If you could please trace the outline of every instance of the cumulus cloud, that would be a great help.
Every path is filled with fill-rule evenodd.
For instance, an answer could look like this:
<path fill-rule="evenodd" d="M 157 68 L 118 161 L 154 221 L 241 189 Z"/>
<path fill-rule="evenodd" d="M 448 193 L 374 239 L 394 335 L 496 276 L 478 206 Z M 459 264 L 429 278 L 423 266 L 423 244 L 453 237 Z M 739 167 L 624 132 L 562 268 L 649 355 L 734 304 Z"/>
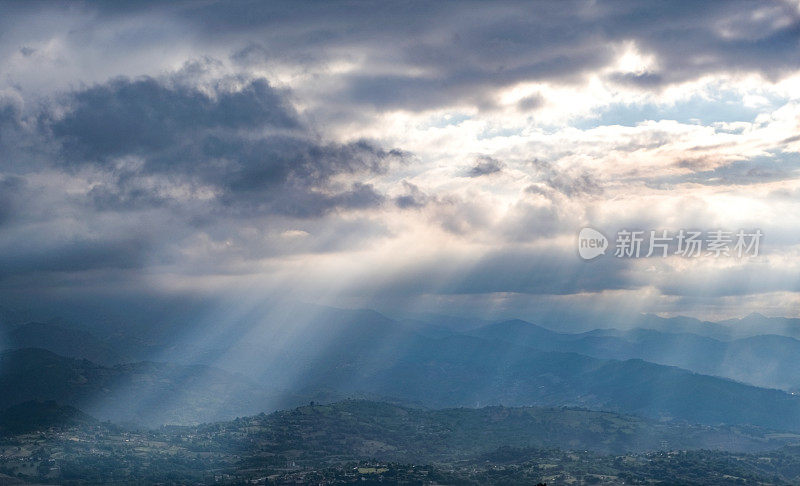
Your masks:
<path fill-rule="evenodd" d="M 262 79 L 238 83 L 234 80 L 224 80 L 206 89 L 150 78 L 117 80 L 70 94 L 67 98 L 67 112 L 51 121 L 49 128 L 63 146 L 61 165 L 69 169 L 89 167 L 110 173 L 110 182 L 94 185 L 89 194 L 99 209 L 139 208 L 148 205 L 158 206 L 205 192 L 216 204 L 209 209 L 240 214 L 280 214 L 298 217 L 317 217 L 335 209 L 365 208 L 379 205 L 384 198 L 368 183 L 355 183 L 348 187 L 336 187 L 330 180 L 341 174 L 371 174 L 384 172 L 389 164 L 402 159 L 405 154 L 396 150 L 384 150 L 366 141 L 343 144 L 322 142 L 313 137 L 281 94 Z"/>

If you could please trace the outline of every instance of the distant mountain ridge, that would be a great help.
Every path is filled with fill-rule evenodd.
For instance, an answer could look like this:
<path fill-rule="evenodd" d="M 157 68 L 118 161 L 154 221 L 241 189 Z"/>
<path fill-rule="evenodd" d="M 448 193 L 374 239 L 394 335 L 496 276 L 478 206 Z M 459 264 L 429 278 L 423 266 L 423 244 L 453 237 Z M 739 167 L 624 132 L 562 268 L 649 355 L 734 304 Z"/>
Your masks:
<path fill-rule="evenodd" d="M 488 341 L 457 335 L 451 338 L 419 341 L 403 350 L 381 354 L 386 365 L 360 360 L 356 351 L 351 349 L 351 357 L 328 363 L 326 367 L 307 377 L 307 386 L 328 383 L 338 384 L 343 392 L 365 391 L 412 400 L 434 408 L 450 406 L 475 406 L 479 404 L 530 405 L 570 405 L 644 415 L 652 417 L 677 418 L 696 423 L 743 423 L 794 430 L 800 429 L 800 399 L 782 391 L 763 389 L 725 379 L 692 373 L 681 369 L 636 360 L 618 361 L 597 359 L 578 354 L 539 351 L 528 347 Z"/>
<path fill-rule="evenodd" d="M 575 406 L 706 424 L 751 424 L 785 430 L 800 430 L 800 397 L 708 375 L 746 377 L 761 384 L 789 387 L 799 374 L 785 364 L 794 361 L 800 342 L 784 336 L 761 336 L 723 341 L 700 335 L 642 329 L 625 330 L 603 329 L 567 335 L 517 319 L 489 325 L 464 333 L 455 331 L 451 325 L 426 327 L 420 321 L 396 321 L 372 310 L 342 310 L 308 306 L 267 314 L 281 316 L 286 322 L 260 321 L 247 316 L 220 322 L 209 319 L 191 329 L 174 326 L 144 340 L 120 328 L 98 339 L 90 332 L 60 324 L 25 324 L 15 328 L 32 346 L 39 342 L 72 358 L 35 349 L 10 350 L 0 355 L 0 387 L 10 391 L 0 398 L 0 408 L 28 400 L 54 400 L 83 409 L 97 418 L 150 424 L 212 421 L 295 404 L 304 397 L 372 397 L 433 408 L 460 406 L 506 405 Z M 123 343 L 121 349 L 107 349 L 111 342 Z M 92 352 L 102 363 L 85 360 Z M 642 316 L 648 320 L 664 323 L 656 316 Z M 688 319 L 683 323 L 690 327 L 698 323 Z M 142 354 L 157 359 L 143 362 Z"/>
<path fill-rule="evenodd" d="M 114 347 L 102 341 L 86 330 L 71 328 L 51 323 L 30 322 L 13 327 L 9 330 L 4 340 L 0 341 L 0 349 L 42 348 L 63 356 L 77 358 L 84 358 L 99 364 L 112 365 L 130 361 L 130 359 L 116 351 Z"/>
<path fill-rule="evenodd" d="M 689 333 L 665 332 L 648 329 L 619 330 L 613 329 L 602 329 L 576 334 L 559 333 L 522 320 L 512 320 L 484 326 L 469 333 L 476 336 L 529 346 L 546 351 L 573 352 L 604 359 L 641 359 L 660 364 L 675 366 L 699 373 L 729 378 L 758 386 L 788 390 L 800 386 L 800 367 L 792 366 L 800 354 L 800 340 L 781 335 L 762 335 L 726 340 L 721 340 Z"/>
<path fill-rule="evenodd" d="M 291 391 L 298 395 L 327 389 L 344 396 L 385 396 L 434 408 L 496 404 L 513 405 L 567 405 L 709 424 L 749 424 L 777 429 L 800 431 L 800 399 L 778 390 L 769 390 L 638 360 L 620 361 L 600 360 L 577 354 L 545 352 L 463 336 L 437 340 L 420 338 L 389 355 L 385 350 L 377 357 L 353 345 L 342 353 L 329 355 L 304 369 Z M 278 408 L 287 401 L 267 381 L 255 382 L 206 366 L 184 366 L 155 363 L 134 363 L 105 368 L 85 360 L 64 358 L 42 350 L 29 349 L 0 353 L 0 388 L 11 391 L 0 397 L 0 408 L 29 400 L 55 400 L 78 407 L 101 419 L 157 425 L 161 423 L 194 423 Z"/>
<path fill-rule="evenodd" d="M 537 315 L 526 316 L 525 320 L 555 332 L 571 334 L 579 334 L 594 330 L 626 331 L 636 329 L 645 329 L 669 333 L 688 333 L 723 341 L 768 334 L 773 334 L 800 339 L 800 318 L 768 317 L 758 313 L 753 313 L 741 318 L 711 321 L 685 316 L 664 317 L 653 314 L 611 312 L 605 313 L 569 312 L 548 312 Z M 510 319 L 501 319 L 484 325 L 505 321 Z M 474 329 L 485 326 L 475 326 Z"/>

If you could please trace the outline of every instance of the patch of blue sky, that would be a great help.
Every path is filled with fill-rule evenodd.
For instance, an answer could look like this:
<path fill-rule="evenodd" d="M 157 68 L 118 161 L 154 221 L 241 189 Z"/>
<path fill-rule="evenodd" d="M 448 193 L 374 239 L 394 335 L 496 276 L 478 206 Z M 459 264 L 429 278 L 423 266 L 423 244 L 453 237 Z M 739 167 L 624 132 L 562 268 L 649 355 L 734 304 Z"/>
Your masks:
<path fill-rule="evenodd" d="M 434 118 L 424 124 L 423 128 L 443 128 L 449 126 L 458 126 L 463 122 L 472 118 L 472 116 L 461 113 L 449 113 L 439 117 Z"/>
<path fill-rule="evenodd" d="M 686 100 L 668 104 L 658 104 L 654 103 L 634 104 L 616 103 L 602 108 L 592 115 L 580 118 L 570 124 L 576 128 L 585 130 L 601 126 L 619 125 L 632 127 L 646 121 L 674 120 L 680 123 L 708 125 L 718 122 L 753 122 L 759 114 L 771 112 L 789 100 L 773 96 L 760 95 L 768 102 L 760 106 L 750 106 L 745 104 L 740 92 L 723 92 L 712 99 L 697 95 Z"/>

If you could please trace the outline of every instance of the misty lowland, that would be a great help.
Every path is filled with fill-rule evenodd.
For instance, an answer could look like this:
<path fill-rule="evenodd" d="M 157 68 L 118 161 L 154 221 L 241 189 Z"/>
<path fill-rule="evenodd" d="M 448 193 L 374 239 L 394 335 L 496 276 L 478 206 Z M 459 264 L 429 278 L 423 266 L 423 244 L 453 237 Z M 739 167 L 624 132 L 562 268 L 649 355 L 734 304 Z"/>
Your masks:
<path fill-rule="evenodd" d="M 0 0 L 0 486 L 406 485 L 451 486 L 800 485 L 800 0 Z"/>
<path fill-rule="evenodd" d="M 800 320 L 756 315 L 716 323 L 687 318 L 664 318 L 644 314 L 595 319 L 573 324 L 601 328 L 567 333 L 551 329 L 563 317 L 546 316 L 538 323 L 515 320 L 493 322 L 438 316 L 395 320 L 372 310 L 346 310 L 302 304 L 268 305 L 227 324 L 212 322 L 202 329 L 190 314 L 156 330 L 107 322 L 74 322 L 56 317 L 40 323 L 9 309 L 3 309 L 0 363 L 0 476 L 5 483 L 113 484 L 117 483 L 332 484 L 392 482 L 442 484 L 648 484 L 652 481 L 687 484 L 791 484 L 800 481 L 800 396 L 796 396 Z M 254 320 L 253 315 L 273 316 L 266 320 Z"/>

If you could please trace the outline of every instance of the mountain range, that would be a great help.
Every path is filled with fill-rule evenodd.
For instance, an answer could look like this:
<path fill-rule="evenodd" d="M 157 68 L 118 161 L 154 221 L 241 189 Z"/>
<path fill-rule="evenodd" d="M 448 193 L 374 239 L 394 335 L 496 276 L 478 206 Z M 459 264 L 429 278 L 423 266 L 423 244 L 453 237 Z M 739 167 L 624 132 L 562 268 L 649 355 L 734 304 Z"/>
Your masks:
<path fill-rule="evenodd" d="M 621 359 L 643 359 L 655 363 L 675 366 L 699 373 L 729 378 L 758 386 L 788 390 L 795 390 L 800 384 L 800 368 L 791 365 L 800 353 L 800 340 L 783 335 L 767 334 L 725 340 L 686 332 L 669 332 L 647 329 L 618 330 L 614 329 L 601 329 L 575 334 L 560 333 L 520 320 L 510 320 L 474 329 L 470 334 L 484 338 L 525 345 L 548 351 L 574 352 L 600 358 Z"/>
<path fill-rule="evenodd" d="M 83 410 L 99 419 L 150 425 L 212 421 L 290 406 L 309 401 L 364 397 L 429 408 L 492 406 L 573 406 L 704 424 L 748 424 L 783 430 L 800 431 L 800 398 L 776 388 L 790 389 L 800 381 L 790 363 L 800 343 L 789 336 L 768 335 L 723 340 L 697 334 L 646 329 L 601 329 L 580 333 L 561 333 L 522 320 L 505 321 L 466 330 L 411 320 L 396 321 L 374 311 L 313 308 L 293 312 L 285 324 L 247 321 L 226 326 L 207 324 L 192 331 L 175 328 L 161 334 L 170 338 L 141 344 L 133 330 L 97 337 L 89 330 L 60 323 L 27 323 L 10 326 L 0 360 L 0 408 L 32 400 L 54 400 Z M 654 316 L 642 316 L 650 323 L 661 322 Z M 714 324 L 722 329 L 732 324 Z"/>

